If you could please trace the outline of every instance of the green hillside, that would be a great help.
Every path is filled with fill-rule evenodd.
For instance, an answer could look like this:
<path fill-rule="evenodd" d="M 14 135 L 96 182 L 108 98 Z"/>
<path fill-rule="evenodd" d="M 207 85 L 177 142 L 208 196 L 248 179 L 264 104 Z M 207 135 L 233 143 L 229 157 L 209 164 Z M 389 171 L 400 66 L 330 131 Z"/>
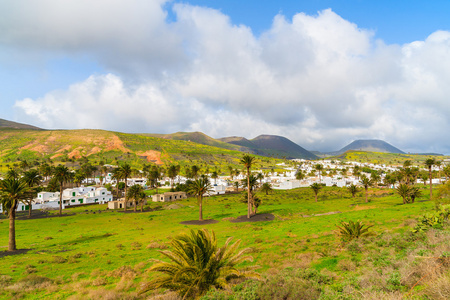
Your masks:
<path fill-rule="evenodd" d="M 2 128 L 0 132 L 0 163 L 3 167 L 25 160 L 29 162 L 49 160 L 56 162 L 65 162 L 75 164 L 79 161 L 89 161 L 99 163 L 117 164 L 123 161 L 129 162 L 134 166 L 139 167 L 147 163 L 152 163 L 160 165 L 174 163 L 183 165 L 188 164 L 196 164 L 212 166 L 226 166 L 231 165 L 237 168 L 243 153 L 239 151 L 200 144 L 193 141 L 175 140 L 136 134 L 131 134 L 99 130 L 61 130 L 43 131 Z M 258 157 L 259 167 L 270 167 L 280 161 L 264 157 Z"/>

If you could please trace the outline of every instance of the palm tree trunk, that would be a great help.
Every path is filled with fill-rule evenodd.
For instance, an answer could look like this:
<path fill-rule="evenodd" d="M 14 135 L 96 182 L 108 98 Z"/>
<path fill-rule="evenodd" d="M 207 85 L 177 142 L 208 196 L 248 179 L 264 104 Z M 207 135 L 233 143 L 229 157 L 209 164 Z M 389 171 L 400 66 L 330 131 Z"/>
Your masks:
<path fill-rule="evenodd" d="M 29 212 L 28 217 L 30 218 L 32 214 L 32 199 L 30 199 L 29 204 Z"/>
<path fill-rule="evenodd" d="M 9 217 L 9 234 L 8 251 L 12 251 L 16 250 L 15 230 L 15 215 L 16 213 L 14 209 L 13 208 L 10 212 Z"/>
<path fill-rule="evenodd" d="M 319 194 L 315 193 L 315 202 L 318 202 L 318 195 Z"/>
<path fill-rule="evenodd" d="M 250 194 L 250 168 L 247 168 L 247 182 L 248 198 L 248 207 L 247 218 L 249 219 L 251 215 L 251 211 Z"/>
<path fill-rule="evenodd" d="M 136 212 L 137 206 L 136 199 L 134 202 L 134 212 Z"/>
<path fill-rule="evenodd" d="M 429 173 L 430 187 L 430 200 L 432 200 L 432 169 L 430 165 L 429 169 Z"/>
<path fill-rule="evenodd" d="M 368 188 L 365 188 L 365 202 L 368 203 Z"/>
<path fill-rule="evenodd" d="M 126 212 L 127 208 L 127 179 L 125 176 L 125 189 L 124 204 L 124 212 Z"/>
<path fill-rule="evenodd" d="M 199 196 L 199 220 L 202 221 L 203 221 L 202 206 L 202 196 Z"/>
<path fill-rule="evenodd" d="M 143 198 L 141 201 L 141 212 L 143 212 L 144 200 Z"/>
<path fill-rule="evenodd" d="M 59 205 L 60 204 L 59 214 L 61 217 L 62 213 L 62 196 L 63 188 L 63 184 L 61 181 L 60 192 L 60 201 Z"/>

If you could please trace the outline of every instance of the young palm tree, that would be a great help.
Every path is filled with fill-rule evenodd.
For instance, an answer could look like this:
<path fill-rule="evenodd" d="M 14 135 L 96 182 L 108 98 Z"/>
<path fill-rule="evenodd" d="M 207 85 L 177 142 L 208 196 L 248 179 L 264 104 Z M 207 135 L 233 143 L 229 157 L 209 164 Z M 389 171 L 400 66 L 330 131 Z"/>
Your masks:
<path fill-rule="evenodd" d="M 53 178 L 60 184 L 60 199 L 59 203 L 60 205 L 59 214 L 62 215 L 62 199 L 63 189 L 64 183 L 66 183 L 70 181 L 72 177 L 72 173 L 68 170 L 68 168 L 62 165 L 58 165 L 54 170 L 53 174 Z"/>
<path fill-rule="evenodd" d="M 347 187 L 347 190 L 351 193 L 353 198 L 355 198 L 356 193 L 359 191 L 358 187 L 353 184 L 351 184 L 351 185 Z"/>
<path fill-rule="evenodd" d="M 369 231 L 369 229 L 374 226 L 372 225 L 366 225 L 359 221 L 354 222 L 350 220 L 349 222 L 345 222 L 343 221 L 341 222 L 341 226 L 336 226 L 338 229 L 338 234 L 341 238 L 342 242 L 345 243 L 351 241 L 352 239 L 364 237 L 371 235 Z"/>
<path fill-rule="evenodd" d="M 8 251 L 12 251 L 16 250 L 15 227 L 16 210 L 19 202 L 25 195 L 28 189 L 27 184 L 22 180 L 15 178 L 8 178 L 0 181 L 0 202 L 4 211 L 6 212 L 9 218 L 9 234 Z"/>
<path fill-rule="evenodd" d="M 32 169 L 24 172 L 23 180 L 32 191 L 35 186 L 37 186 L 41 185 L 42 180 L 42 176 L 40 176 L 38 171 L 36 169 Z M 31 217 L 32 211 L 32 205 L 34 193 L 31 193 L 31 190 L 29 194 L 30 198 L 27 200 L 25 200 L 27 205 L 29 206 L 29 217 Z"/>
<path fill-rule="evenodd" d="M 162 276 L 158 277 L 147 284 L 142 292 L 158 288 L 165 288 L 177 292 L 182 299 L 197 299 L 204 295 L 211 287 L 223 289 L 229 287 L 229 283 L 231 279 L 242 278 L 249 278 L 260 279 L 260 275 L 250 270 L 244 271 L 238 270 L 236 266 L 240 263 L 246 261 L 253 261 L 252 257 L 244 254 L 249 253 L 250 247 L 236 252 L 241 242 L 240 239 L 231 245 L 232 237 L 228 238 L 223 246 L 219 247 L 214 231 L 209 232 L 205 228 L 197 231 L 191 230 L 189 234 L 183 234 L 176 237 L 169 242 L 172 250 L 158 251 L 168 258 L 170 262 L 156 260 L 157 263 L 150 268 L 149 271 L 162 273 Z"/>
<path fill-rule="evenodd" d="M 188 193 L 192 195 L 197 197 L 198 201 L 199 209 L 199 221 L 203 221 L 202 201 L 203 197 L 204 194 L 208 193 L 211 189 L 212 188 L 208 178 L 204 176 L 201 176 L 200 178 L 193 181 L 191 183 L 188 187 Z"/>
<path fill-rule="evenodd" d="M 411 202 L 414 203 L 416 198 L 420 198 L 422 195 L 421 191 L 420 191 L 419 187 L 411 186 L 410 188 L 409 195 L 411 199 Z"/>
<path fill-rule="evenodd" d="M 373 184 L 372 180 L 367 177 L 364 175 L 363 174 L 360 181 L 363 186 L 364 186 L 365 192 L 365 201 L 367 204 L 368 200 L 368 188 Z"/>
<path fill-rule="evenodd" d="M 403 204 L 407 204 L 409 202 L 408 199 L 410 195 L 410 187 L 406 184 L 401 184 L 396 188 L 396 192 L 401 196 L 403 200 Z"/>
<path fill-rule="evenodd" d="M 261 187 L 260 191 L 261 189 L 261 191 L 266 193 L 266 195 L 267 195 L 273 191 L 273 189 L 270 183 L 264 183 Z"/>
<path fill-rule="evenodd" d="M 252 166 L 255 162 L 255 157 L 250 156 L 250 155 L 247 154 L 243 156 L 240 162 L 242 163 L 247 170 L 247 187 L 250 187 L 250 170 Z M 250 218 L 251 216 L 252 209 L 251 204 L 251 192 L 250 188 L 247 189 L 248 195 L 248 207 L 247 218 Z"/>
<path fill-rule="evenodd" d="M 430 200 L 432 200 L 432 168 L 435 163 L 436 163 L 434 159 L 430 158 L 425 161 L 425 165 L 427 166 L 429 170 L 429 174 L 430 190 Z"/>
<path fill-rule="evenodd" d="M 319 192 L 321 188 L 322 190 L 322 185 L 316 182 L 316 183 L 311 184 L 310 187 L 313 191 L 315 195 L 315 202 L 318 202 L 318 192 Z"/>

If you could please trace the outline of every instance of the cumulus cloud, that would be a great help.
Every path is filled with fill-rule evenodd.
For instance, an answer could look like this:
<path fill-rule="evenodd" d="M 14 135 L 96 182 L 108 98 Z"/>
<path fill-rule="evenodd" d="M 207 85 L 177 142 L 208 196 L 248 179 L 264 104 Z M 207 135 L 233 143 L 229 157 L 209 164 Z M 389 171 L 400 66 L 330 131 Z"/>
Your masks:
<path fill-rule="evenodd" d="M 93 75 L 84 81 L 75 83 L 66 90 L 50 92 L 40 98 L 16 101 L 17 114 L 47 128 L 100 128 L 134 132 L 171 132 L 181 130 L 199 130 L 216 137 L 238 135 L 250 138 L 260 134 L 276 134 L 285 136 L 309 149 L 322 150 L 335 150 L 357 138 L 381 138 L 406 151 L 421 151 L 450 152 L 448 135 L 450 103 L 445 98 L 450 92 L 450 59 L 450 32 L 437 31 L 424 40 L 402 45 L 388 45 L 375 38 L 375 34 L 344 19 L 329 9 L 312 16 L 300 12 L 289 21 L 282 15 L 274 16 L 272 27 L 257 37 L 248 26 L 232 24 L 229 17 L 214 9 L 174 3 L 172 8 L 177 20 L 168 23 L 165 1 L 134 1 L 125 3 L 121 1 L 68 1 L 49 8 L 51 1 L 22 1 L 9 3 L 12 13 L 0 23 L 0 44 L 4 46 L 34 48 L 40 51 L 58 51 L 64 53 L 83 52 L 95 58 L 110 73 Z M 29 4 L 27 9 L 22 8 L 23 2 Z"/>

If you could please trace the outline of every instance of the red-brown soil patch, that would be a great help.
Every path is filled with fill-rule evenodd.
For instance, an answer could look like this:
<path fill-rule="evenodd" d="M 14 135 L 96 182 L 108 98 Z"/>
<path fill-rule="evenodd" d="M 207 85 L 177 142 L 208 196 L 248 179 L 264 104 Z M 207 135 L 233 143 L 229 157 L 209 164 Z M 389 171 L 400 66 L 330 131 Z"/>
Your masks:
<path fill-rule="evenodd" d="M 163 163 L 161 159 L 161 152 L 153 150 L 149 150 L 145 152 L 140 152 L 136 153 L 137 155 L 146 157 L 148 162 L 152 162 L 159 165 L 162 165 Z"/>

